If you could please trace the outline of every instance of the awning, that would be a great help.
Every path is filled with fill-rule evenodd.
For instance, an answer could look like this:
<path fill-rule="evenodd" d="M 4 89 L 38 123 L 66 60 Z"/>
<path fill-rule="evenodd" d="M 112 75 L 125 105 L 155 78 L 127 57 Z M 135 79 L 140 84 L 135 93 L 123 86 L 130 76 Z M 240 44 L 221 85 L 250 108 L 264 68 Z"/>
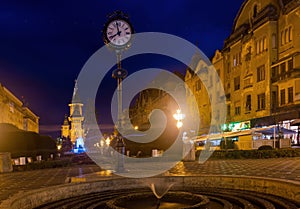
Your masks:
<path fill-rule="evenodd" d="M 298 132 L 292 130 L 280 127 L 279 128 L 275 127 L 275 134 L 281 133 L 284 134 L 294 134 Z M 266 127 L 268 128 L 263 128 L 259 130 L 255 130 L 255 132 L 257 132 L 267 135 L 273 135 L 274 133 L 274 127 Z"/>
<path fill-rule="evenodd" d="M 292 121 L 290 125 L 293 126 L 300 126 L 300 119 L 294 119 L 296 120 Z"/>

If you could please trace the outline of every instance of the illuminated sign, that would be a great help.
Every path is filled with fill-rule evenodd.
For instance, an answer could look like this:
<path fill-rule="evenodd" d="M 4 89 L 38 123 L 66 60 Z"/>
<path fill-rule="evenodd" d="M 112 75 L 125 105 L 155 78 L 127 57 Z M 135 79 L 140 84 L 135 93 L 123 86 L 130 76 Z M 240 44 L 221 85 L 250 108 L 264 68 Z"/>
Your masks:
<path fill-rule="evenodd" d="M 222 127 L 222 130 L 225 131 L 237 131 L 246 130 L 251 128 L 251 124 L 250 121 L 246 121 L 242 122 L 233 122 L 228 124 L 224 124 Z"/>

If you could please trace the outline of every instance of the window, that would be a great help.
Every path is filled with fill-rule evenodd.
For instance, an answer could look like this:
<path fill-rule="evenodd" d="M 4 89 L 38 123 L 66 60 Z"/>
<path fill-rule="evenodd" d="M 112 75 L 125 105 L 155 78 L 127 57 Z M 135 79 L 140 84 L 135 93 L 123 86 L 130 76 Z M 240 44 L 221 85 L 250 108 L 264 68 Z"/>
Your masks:
<path fill-rule="evenodd" d="M 196 87 L 195 85 L 196 91 L 200 91 L 201 89 L 201 80 L 197 80 L 196 83 Z"/>
<path fill-rule="evenodd" d="M 237 58 L 235 54 L 233 57 L 233 66 L 237 66 Z"/>
<path fill-rule="evenodd" d="M 300 80 L 296 80 L 295 83 L 295 101 L 299 101 L 300 99 Z"/>
<path fill-rule="evenodd" d="M 246 100 L 246 112 L 247 112 L 251 111 L 251 95 L 247 95 Z"/>
<path fill-rule="evenodd" d="M 288 35 L 289 33 L 289 42 L 291 42 L 293 38 L 292 33 L 292 27 L 290 26 L 288 30 L 289 30 Z"/>
<path fill-rule="evenodd" d="M 228 75 L 229 74 L 231 69 L 231 65 L 229 61 L 228 63 L 227 70 Z"/>
<path fill-rule="evenodd" d="M 235 67 L 241 64 L 242 63 L 241 56 L 241 52 L 234 54 L 233 57 L 233 66 Z"/>
<path fill-rule="evenodd" d="M 293 60 L 291 58 L 288 62 L 288 71 L 291 71 L 293 68 Z"/>
<path fill-rule="evenodd" d="M 258 42 L 260 42 L 260 48 L 259 46 L 260 54 L 263 50 L 263 40 L 262 39 Z"/>
<path fill-rule="evenodd" d="M 240 88 L 240 76 L 236 77 L 234 79 L 234 90 L 239 90 Z"/>
<path fill-rule="evenodd" d="M 285 43 L 288 43 L 289 41 L 289 30 L 287 29 L 285 29 L 285 34 L 284 32 L 285 39 Z"/>
<path fill-rule="evenodd" d="M 285 78 L 286 70 L 286 63 L 282 63 L 280 66 L 280 73 L 281 79 L 284 79 Z"/>
<path fill-rule="evenodd" d="M 276 38 L 276 34 L 272 34 L 272 49 L 276 49 L 277 47 Z"/>
<path fill-rule="evenodd" d="M 271 74 L 272 78 L 276 78 L 278 75 L 278 66 L 276 66 L 272 68 L 272 70 Z"/>
<path fill-rule="evenodd" d="M 259 82 L 263 80 L 265 80 L 265 65 L 263 65 L 257 68 L 257 82 Z"/>
<path fill-rule="evenodd" d="M 240 106 L 236 106 L 238 107 L 235 107 L 235 115 L 240 115 L 241 114 L 241 110 Z"/>
<path fill-rule="evenodd" d="M 15 106 L 13 102 L 9 102 L 9 111 L 13 113 L 14 113 L 15 107 Z"/>
<path fill-rule="evenodd" d="M 281 45 L 283 45 L 291 42 L 293 38 L 293 29 L 290 25 L 289 27 L 284 29 L 284 30 L 281 31 Z"/>
<path fill-rule="evenodd" d="M 265 36 L 263 39 L 263 49 L 264 51 L 267 50 L 267 40 Z"/>
<path fill-rule="evenodd" d="M 279 104 L 284 105 L 285 105 L 285 89 L 282 89 L 280 92 L 280 99 L 281 103 Z"/>
<path fill-rule="evenodd" d="M 267 39 L 268 38 L 264 37 L 262 38 L 261 38 L 256 41 L 256 54 L 259 54 L 265 51 L 267 51 Z"/>
<path fill-rule="evenodd" d="M 257 109 L 260 110 L 264 110 L 265 108 L 265 94 L 264 93 L 262 94 L 256 95 L 258 96 L 258 100 L 256 101 L 258 101 L 258 105 Z"/>
<path fill-rule="evenodd" d="M 231 110 L 231 109 L 230 105 L 227 105 L 227 115 L 230 116 Z"/>
<path fill-rule="evenodd" d="M 293 96 L 293 87 L 289 87 L 291 88 L 288 88 L 288 103 L 293 103 L 293 99 L 294 101 Z"/>
<path fill-rule="evenodd" d="M 253 17 L 255 18 L 257 15 L 257 5 L 254 5 L 253 10 Z"/>
<path fill-rule="evenodd" d="M 278 98 L 277 91 L 272 91 L 272 97 L 271 95 L 272 101 L 271 106 L 272 104 L 272 109 L 274 109 L 278 107 Z"/>

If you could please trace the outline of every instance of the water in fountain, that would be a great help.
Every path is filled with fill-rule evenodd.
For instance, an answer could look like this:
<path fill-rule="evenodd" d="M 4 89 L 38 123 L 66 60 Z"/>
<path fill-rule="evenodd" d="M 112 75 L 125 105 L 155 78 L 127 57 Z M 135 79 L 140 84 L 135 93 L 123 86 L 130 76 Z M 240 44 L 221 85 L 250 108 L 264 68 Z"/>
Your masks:
<path fill-rule="evenodd" d="M 147 183 L 153 193 L 157 199 L 156 208 L 157 209 L 160 207 L 161 203 L 161 199 L 170 189 L 174 184 L 174 182 L 167 181 L 165 178 L 151 178 L 145 181 L 147 182 Z"/>

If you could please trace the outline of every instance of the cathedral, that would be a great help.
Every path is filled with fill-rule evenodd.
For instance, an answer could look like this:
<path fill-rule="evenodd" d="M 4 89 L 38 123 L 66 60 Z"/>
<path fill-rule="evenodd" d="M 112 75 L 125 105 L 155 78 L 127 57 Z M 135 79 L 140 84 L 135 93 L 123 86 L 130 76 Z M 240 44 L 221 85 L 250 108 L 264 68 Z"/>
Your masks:
<path fill-rule="evenodd" d="M 66 138 L 70 138 L 71 141 L 73 145 L 77 148 L 82 147 L 83 149 L 83 140 L 84 136 L 83 121 L 84 119 L 82 111 L 83 104 L 82 104 L 78 94 L 78 88 L 77 81 L 75 81 L 75 84 L 71 103 L 69 104 L 70 110 L 69 116 L 66 115 L 63 124 L 61 128 L 61 136 Z"/>

